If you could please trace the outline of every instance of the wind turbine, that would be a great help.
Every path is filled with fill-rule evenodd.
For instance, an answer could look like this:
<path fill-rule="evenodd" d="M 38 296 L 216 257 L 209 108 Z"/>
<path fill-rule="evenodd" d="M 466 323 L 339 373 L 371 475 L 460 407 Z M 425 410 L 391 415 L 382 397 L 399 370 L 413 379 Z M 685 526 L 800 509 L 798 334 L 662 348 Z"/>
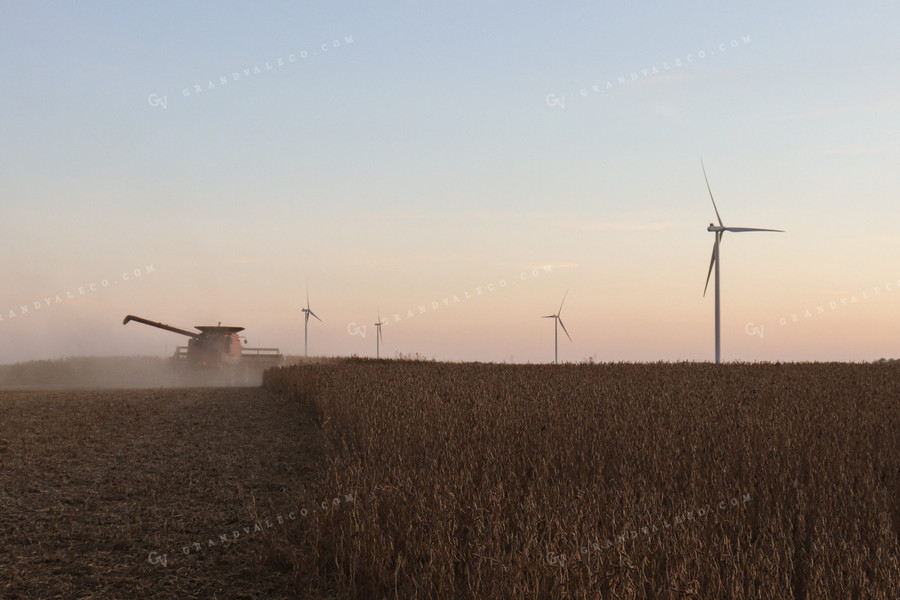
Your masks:
<path fill-rule="evenodd" d="M 707 230 L 715 234 L 715 238 L 713 250 L 704 292 L 704 298 L 707 291 L 713 268 L 715 266 L 715 360 L 718 365 L 721 361 L 720 294 L 720 268 L 719 251 L 724 232 L 728 231 L 737 233 L 742 232 L 783 232 L 783 230 L 740 227 L 725 227 L 716 206 L 702 159 L 701 164 L 709 193 L 717 216 L 718 226 L 711 222 Z"/>
<path fill-rule="evenodd" d="M 384 323 L 381 319 L 379 310 L 378 315 L 378 320 L 375 324 L 376 330 L 376 358 L 380 358 L 380 346 L 382 339 L 381 327 Z"/>
<path fill-rule="evenodd" d="M 554 364 L 558 364 L 558 329 L 561 325 L 571 343 L 572 340 L 561 320 L 560 316 L 562 307 L 566 298 L 568 291 L 566 291 L 557 314 L 543 316 L 542 318 L 551 318 L 555 319 L 555 324 L 554 343 L 555 349 L 554 360 Z"/>
<path fill-rule="evenodd" d="M 306 307 L 301 309 L 304 314 L 305 319 L 304 342 L 304 357 L 308 356 L 308 325 L 310 314 L 321 322 L 323 321 L 310 309 L 308 289 L 307 285 L 307 303 Z"/>

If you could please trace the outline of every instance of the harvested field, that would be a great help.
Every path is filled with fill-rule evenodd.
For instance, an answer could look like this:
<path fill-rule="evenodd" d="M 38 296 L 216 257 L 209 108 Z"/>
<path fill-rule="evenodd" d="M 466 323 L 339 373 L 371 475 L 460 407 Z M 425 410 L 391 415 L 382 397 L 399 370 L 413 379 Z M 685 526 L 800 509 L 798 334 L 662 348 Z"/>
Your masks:
<path fill-rule="evenodd" d="M 0 392 L 0 597 L 6 599 L 69 598 L 306 598 L 306 592 L 295 588 L 293 574 L 273 557 L 270 534 L 279 528 L 300 535 L 306 524 L 287 515 L 315 506 L 322 489 L 316 474 L 322 470 L 318 433 L 295 406 L 257 388 L 207 389 Z"/>

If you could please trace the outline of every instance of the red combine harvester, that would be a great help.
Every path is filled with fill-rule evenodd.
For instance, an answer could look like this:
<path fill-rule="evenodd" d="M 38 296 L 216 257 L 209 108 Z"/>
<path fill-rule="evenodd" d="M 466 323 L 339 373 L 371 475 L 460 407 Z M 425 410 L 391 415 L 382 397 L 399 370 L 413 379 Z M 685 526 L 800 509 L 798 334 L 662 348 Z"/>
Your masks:
<path fill-rule="evenodd" d="M 243 331 L 244 327 L 220 326 L 195 326 L 198 332 L 189 331 L 129 314 L 123 321 L 123 325 L 133 321 L 189 337 L 188 346 L 178 346 L 173 357 L 177 362 L 186 364 L 198 371 L 206 370 L 223 372 L 252 371 L 260 371 L 268 367 L 281 365 L 285 361 L 278 348 L 249 348 L 244 346 L 246 339 L 242 342 L 239 332 Z"/>

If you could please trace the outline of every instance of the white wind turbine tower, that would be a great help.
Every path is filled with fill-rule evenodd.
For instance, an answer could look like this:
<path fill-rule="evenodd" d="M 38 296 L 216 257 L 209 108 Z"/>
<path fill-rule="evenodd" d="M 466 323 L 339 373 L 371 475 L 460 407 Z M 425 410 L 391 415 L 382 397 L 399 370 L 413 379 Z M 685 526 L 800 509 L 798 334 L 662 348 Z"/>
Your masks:
<path fill-rule="evenodd" d="M 304 314 L 305 318 L 304 341 L 304 357 L 308 356 L 308 325 L 310 314 L 321 322 L 323 321 L 310 309 L 308 289 L 307 285 L 307 303 L 306 307 L 301 309 Z"/>
<path fill-rule="evenodd" d="M 724 232 L 783 232 L 783 230 L 739 227 L 725 227 L 716 206 L 702 160 L 701 165 L 706 183 L 717 217 L 718 225 L 711 223 L 707 230 L 716 234 L 709 270 L 704 291 L 704 298 L 708 287 L 713 268 L 715 266 L 715 361 L 718 365 L 721 361 L 720 294 L 720 259 L 719 251 Z"/>
<path fill-rule="evenodd" d="M 558 364 L 558 329 L 561 325 L 571 343 L 572 340 L 561 320 L 560 316 L 562 307 L 566 298 L 568 291 L 566 291 L 557 314 L 543 316 L 542 318 L 553 318 L 555 322 L 554 344 L 555 348 L 554 359 L 554 364 Z"/>
<path fill-rule="evenodd" d="M 378 313 L 378 321 L 374 324 L 376 328 L 376 358 L 380 358 L 380 346 L 382 339 L 381 327 L 384 323 L 380 316 L 380 310 Z"/>

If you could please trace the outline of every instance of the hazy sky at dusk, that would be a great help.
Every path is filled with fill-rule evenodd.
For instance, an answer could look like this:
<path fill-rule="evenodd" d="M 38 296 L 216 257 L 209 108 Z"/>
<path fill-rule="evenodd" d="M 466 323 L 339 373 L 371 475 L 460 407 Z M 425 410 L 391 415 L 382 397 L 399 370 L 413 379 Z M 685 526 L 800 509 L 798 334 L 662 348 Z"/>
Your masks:
<path fill-rule="evenodd" d="M 702 155 L 725 225 L 786 229 L 786 233 L 726 234 L 722 250 L 723 354 L 724 360 L 867 360 L 900 355 L 900 143 L 900 3 L 885 0 L 856 2 L 517 3 L 511 2 L 241 3 L 5 2 L 0 5 L 0 241 L 0 363 L 73 355 L 170 354 L 182 337 L 120 321 L 130 313 L 184 327 L 219 323 L 244 326 L 250 345 L 279 346 L 286 353 L 302 353 L 305 282 L 322 323 L 310 323 L 310 351 L 327 355 L 373 355 L 376 311 L 384 316 L 384 355 L 417 353 L 440 360 L 552 361 L 553 323 L 538 317 L 554 312 L 569 289 L 562 316 L 576 343 L 560 342 L 560 360 L 712 360 L 714 298 L 701 296 L 714 236 L 705 229 L 715 217 L 699 164 Z"/>

